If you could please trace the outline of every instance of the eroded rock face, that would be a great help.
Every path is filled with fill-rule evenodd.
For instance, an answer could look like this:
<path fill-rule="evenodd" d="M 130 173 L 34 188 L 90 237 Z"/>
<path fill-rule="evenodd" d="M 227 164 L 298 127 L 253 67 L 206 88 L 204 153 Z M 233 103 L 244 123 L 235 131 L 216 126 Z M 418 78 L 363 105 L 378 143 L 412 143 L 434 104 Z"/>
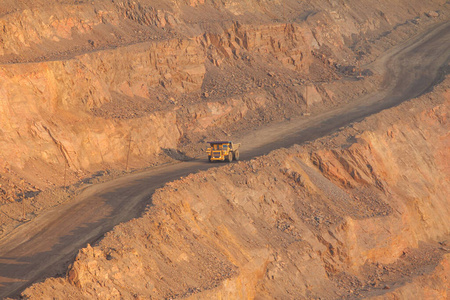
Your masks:
<path fill-rule="evenodd" d="M 373 79 L 352 90 L 342 83 L 325 86 L 327 82 L 334 82 L 348 65 L 355 65 L 355 48 L 365 53 L 367 61 L 383 47 L 384 42 L 372 47 L 354 44 L 361 34 L 375 42 L 389 35 L 388 31 L 409 19 L 418 17 L 436 23 L 439 18 L 427 18 L 424 13 L 444 7 L 444 1 L 416 1 L 382 7 L 378 2 L 367 2 L 364 7 L 351 3 L 344 5 L 327 1 L 308 4 L 296 1 L 278 2 L 228 1 L 220 4 L 201 1 L 98 1 L 92 2 L 66 1 L 62 4 L 39 1 L 22 1 L 3 5 L 0 21 L 2 40 L 0 47 L 0 95 L 2 99 L 0 106 L 0 169 L 5 176 L 3 184 L 23 179 L 26 183 L 24 188 L 14 188 L 36 191 L 64 183 L 63 177 L 72 183 L 96 171 L 104 169 L 125 169 L 129 161 L 130 167 L 156 164 L 167 161 L 163 149 L 183 149 L 190 157 L 197 154 L 206 135 L 221 138 L 225 133 L 229 134 L 316 108 L 337 105 L 341 99 L 352 99 L 356 94 L 373 89 L 375 84 Z M 7 189 L 2 201 L 14 199 L 14 193 Z M 324 83 L 317 89 L 311 81 Z M 405 36 L 418 29 L 409 27 Z M 364 23 L 356 15 L 364 15 Z M 373 14 L 373 6 L 379 7 Z"/>
<path fill-rule="evenodd" d="M 445 300 L 448 295 L 448 242 L 450 223 L 449 187 L 448 114 L 450 79 L 433 92 L 373 116 L 342 131 L 332 137 L 323 138 L 308 145 L 275 151 L 266 156 L 202 172 L 168 184 L 153 195 L 153 205 L 143 217 L 118 226 L 103 239 L 98 246 L 81 250 L 64 280 L 50 279 L 25 291 L 24 296 L 51 295 L 63 298 L 71 293 L 85 297 L 156 298 L 253 298 L 257 297 L 306 298 L 370 297 L 377 299 L 415 295 Z"/>
<path fill-rule="evenodd" d="M 367 80 L 353 81 L 338 80 L 343 76 L 356 76 L 358 54 L 365 63 L 371 61 L 376 55 L 428 25 L 445 20 L 448 9 L 444 1 L 365 1 L 365 6 L 356 1 L 341 4 L 336 1 L 316 1 L 312 4 L 301 1 L 262 1 L 143 1 L 66 1 L 62 4 L 45 1 L 6 1 L 1 6 L 0 83 L 0 194 L 2 205 L 8 202 L 8 214 L 0 214 L 1 226 L 24 214 L 17 201 L 21 197 L 35 194 L 47 188 L 77 182 L 99 170 L 136 168 L 171 161 L 167 154 L 180 149 L 188 156 L 198 155 L 205 137 L 222 138 L 249 128 L 314 110 L 324 110 L 374 90 L 378 83 L 377 74 Z M 143 225 L 142 237 L 153 231 L 155 243 L 164 243 L 173 236 L 183 243 L 175 254 L 161 252 L 153 262 L 147 261 L 148 241 L 138 245 L 133 253 L 104 249 L 83 251 L 69 275 L 71 286 L 64 280 L 49 280 L 63 288 L 60 295 L 89 296 L 115 297 L 139 294 L 158 297 L 187 296 L 200 293 L 204 296 L 252 296 L 273 293 L 284 296 L 285 291 L 294 289 L 298 295 L 322 295 L 324 287 L 331 287 L 336 294 L 343 293 L 339 284 L 320 279 L 349 270 L 349 277 L 343 276 L 343 281 L 358 282 L 353 273 L 366 261 L 389 263 L 396 259 L 404 247 L 418 245 L 419 240 L 435 236 L 429 231 L 418 228 L 416 237 L 398 233 L 399 248 L 395 250 L 391 240 L 385 248 L 374 249 L 350 238 L 363 233 L 366 227 L 388 239 L 391 234 L 376 227 L 369 217 L 386 217 L 393 228 L 408 220 L 389 219 L 397 210 L 415 212 L 407 215 L 411 220 L 425 218 L 431 227 L 441 224 L 409 207 L 390 205 L 386 194 L 389 189 L 388 179 L 402 182 L 406 179 L 383 161 L 391 159 L 373 146 L 389 142 L 372 133 L 361 132 L 353 149 L 323 149 L 309 153 L 305 148 L 300 158 L 295 152 L 278 153 L 292 166 L 275 165 L 276 183 L 262 170 L 268 166 L 261 162 L 229 171 L 239 174 L 249 170 L 263 175 L 241 180 L 235 173 L 217 179 L 227 181 L 227 188 L 241 185 L 237 198 L 228 198 L 223 187 L 211 182 L 203 197 L 222 199 L 232 207 L 244 200 L 248 202 L 240 217 L 252 231 L 239 232 L 240 225 L 228 226 L 212 223 L 199 231 L 186 232 L 174 220 L 174 212 L 184 212 L 193 220 L 210 218 L 190 209 L 194 202 L 212 216 L 217 214 L 205 202 L 198 202 L 193 190 L 186 191 L 190 197 L 180 211 L 181 194 L 175 193 L 168 213 L 158 212 L 150 218 L 162 218 L 160 223 Z M 328 205 L 323 202 L 313 202 L 284 211 L 279 204 L 299 195 L 316 200 L 332 198 L 335 191 L 339 196 L 329 214 L 315 214 Z M 259 178 L 269 187 L 285 182 L 275 191 L 288 194 L 276 202 L 269 191 L 266 197 L 258 191 L 243 197 L 245 189 L 260 188 Z M 305 286 L 291 286 L 281 280 L 291 255 L 303 263 L 288 267 Z M 310 229 L 330 220 L 341 226 L 332 232 L 337 238 Z M 338 210 L 343 202 L 360 200 L 363 206 L 347 215 Z M 329 180 L 339 186 L 325 195 L 317 187 L 317 181 Z M 254 222 L 265 213 L 256 229 L 267 223 L 271 226 L 257 233 L 256 241 L 248 241 L 255 233 Z M 374 187 L 360 192 L 354 198 L 339 189 L 358 189 L 366 185 Z M 31 213 L 41 205 L 30 196 L 26 209 Z M 419 182 L 418 186 L 431 193 L 441 187 Z M 395 142 L 403 135 L 394 126 L 389 134 Z M 246 211 L 259 200 L 267 204 L 256 207 L 251 218 Z M 406 196 L 419 197 L 421 189 L 417 188 L 412 193 L 401 190 Z M 134 277 L 123 276 L 122 271 L 135 267 Z M 211 227 L 204 245 L 195 243 Z M 305 212 L 306 219 L 293 215 L 293 211 Z M 333 239 L 348 241 L 348 250 Z M 292 184 L 305 191 L 288 192 Z M 229 208 L 219 203 L 217 209 L 227 213 Z M 178 274 L 184 274 L 183 285 L 178 285 Z M 289 250 L 273 250 L 280 243 Z M 372 162 L 365 156 L 375 155 L 379 160 Z M 171 269 L 174 261 L 183 264 Z M 424 13 L 439 10 L 439 15 Z M 393 257 L 382 256 L 391 250 Z"/>

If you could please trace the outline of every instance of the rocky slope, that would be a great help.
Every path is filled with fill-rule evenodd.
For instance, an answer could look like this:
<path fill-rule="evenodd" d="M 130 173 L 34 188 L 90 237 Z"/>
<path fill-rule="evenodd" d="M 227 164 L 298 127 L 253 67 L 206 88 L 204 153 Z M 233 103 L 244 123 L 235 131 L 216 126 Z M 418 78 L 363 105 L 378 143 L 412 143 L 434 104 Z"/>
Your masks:
<path fill-rule="evenodd" d="M 356 81 L 359 70 L 368 76 L 373 72 L 357 65 L 370 62 L 382 52 L 426 27 L 446 19 L 449 7 L 446 1 L 366 2 L 363 7 L 359 2 L 317 1 L 309 3 L 293 1 L 279 2 L 228 1 L 219 3 L 214 1 L 113 1 L 8 1 L 1 5 L 0 83 L 0 179 L 1 231 L 7 232 L 23 219 L 31 218 L 40 211 L 67 199 L 66 191 L 47 191 L 55 187 L 84 182 L 108 169 L 113 175 L 122 170 L 145 167 L 198 155 L 202 150 L 206 138 L 230 138 L 268 122 L 334 107 L 377 89 L 380 79 L 379 73 Z"/>
<path fill-rule="evenodd" d="M 2 5 L 0 21 L 2 30 L 0 49 L 1 107 L 0 170 L 3 202 L 13 201 L 25 192 L 31 194 L 56 185 L 75 182 L 99 170 L 153 165 L 170 160 L 178 150 L 190 156 L 197 154 L 206 136 L 220 138 L 267 122 L 334 105 L 374 89 L 378 77 L 356 83 L 338 79 L 345 75 L 356 75 L 356 57 L 367 63 L 380 52 L 428 25 L 446 18 L 448 6 L 444 0 L 431 1 L 367 2 L 363 7 L 356 1 L 343 4 L 336 1 L 318 1 L 314 4 L 294 1 L 280 2 L 227 1 L 222 3 L 198 1 L 93 1 L 20 1 Z M 363 35 L 367 41 L 362 45 L 357 43 Z"/>
<path fill-rule="evenodd" d="M 0 96 L 0 233 L 6 233 L 22 221 L 67 199 L 72 190 L 49 190 L 55 187 L 88 181 L 107 170 L 114 174 L 123 170 L 149 166 L 199 155 L 206 138 L 230 138 L 263 124 L 306 113 L 314 114 L 340 105 L 379 88 L 381 75 L 365 66 L 381 53 L 427 27 L 447 19 L 449 7 L 447 1 L 365 1 L 364 5 L 357 1 L 272 2 L 250 1 L 36 1 L 5 1 L 0 6 Z M 296 219 L 285 211 L 286 216 L 276 218 L 278 232 L 261 231 L 252 251 L 234 241 L 236 247 L 224 252 L 209 252 L 195 243 L 195 259 L 180 246 L 180 261 L 195 261 L 205 271 L 192 273 L 187 265 L 185 286 L 176 286 L 174 268 L 159 279 L 149 279 L 150 284 L 135 294 L 159 296 L 187 296 L 202 291 L 202 296 L 238 293 L 263 296 L 273 293 L 285 296 L 279 281 L 261 280 L 265 271 L 260 266 L 272 266 L 274 279 L 290 254 L 289 250 L 269 251 L 269 246 L 281 243 L 289 249 L 304 245 L 301 237 L 306 231 L 290 229 Z M 348 160 L 358 155 L 349 152 L 327 151 L 323 149 L 307 159 L 292 149 L 267 158 L 278 181 L 285 177 L 301 182 L 306 171 L 302 167 L 320 168 L 327 178 L 339 183 L 344 189 L 352 189 L 364 184 L 378 186 L 361 190 L 349 198 L 334 188 L 329 191 L 362 203 L 359 209 L 352 210 L 348 223 L 338 221 L 347 218 L 338 211 L 331 214 L 329 219 L 359 234 L 364 226 L 354 220 L 365 220 L 367 210 L 378 216 L 393 216 L 399 207 L 383 204 L 387 197 L 385 175 L 399 183 L 400 187 L 393 195 L 412 196 L 405 188 L 410 182 L 410 174 L 394 175 L 381 169 L 382 176 L 374 175 L 372 169 L 357 169 Z M 336 296 L 354 292 L 363 293 L 367 282 L 376 285 L 371 264 L 366 275 L 351 273 L 365 262 L 360 245 L 356 243 L 342 253 L 356 255 L 351 264 L 334 262 L 336 255 L 335 244 L 324 234 L 332 249 L 326 250 L 313 243 L 310 263 L 319 265 L 317 278 L 330 273 Z M 445 260 L 433 260 L 439 254 L 432 243 L 423 245 L 417 251 L 430 254 L 430 263 L 423 262 L 423 280 L 414 274 L 415 282 L 396 289 L 396 293 L 409 293 L 414 288 L 423 293 L 426 280 L 434 281 L 448 270 Z M 84 282 L 83 267 L 74 267 L 70 281 L 82 290 L 56 279 L 77 297 L 92 295 L 90 287 L 101 290 L 90 283 L 91 276 Z M 419 240 L 436 241 L 437 237 L 418 227 L 416 241 L 399 235 L 400 248 L 417 245 Z M 416 254 L 405 251 L 405 259 L 392 266 L 394 277 L 409 270 Z M 294 210 L 309 213 L 309 226 L 323 226 L 326 215 L 314 215 L 317 209 L 305 205 Z M 446 188 L 444 184 L 423 183 L 435 174 L 425 173 L 423 178 L 413 182 L 431 194 Z M 282 171 L 275 161 L 278 155 L 288 161 L 302 159 L 299 169 Z M 306 287 L 295 295 L 321 295 L 320 287 L 330 283 L 318 280 L 317 287 Z M 157 263 L 143 266 L 147 271 L 173 262 L 173 256 L 161 256 Z M 310 189 L 302 196 L 317 199 L 332 197 L 326 193 Z M 233 165 L 229 172 L 253 172 L 261 161 L 254 166 Z M 82 252 L 97 265 L 100 251 L 88 249 Z M 205 240 L 207 250 L 226 247 L 216 240 Z M 220 228 L 210 234 L 219 236 L 231 234 L 230 228 Z M 432 228 L 439 226 L 417 212 L 410 218 L 425 218 Z M 120 286 L 125 279 L 133 287 L 130 279 L 114 273 Z M 377 254 L 390 249 L 371 251 L 372 261 L 376 261 Z M 433 278 L 426 269 L 433 264 L 437 266 Z M 234 183 L 252 187 L 244 178 Z M 164 199 L 170 188 L 154 197 Z M 104 295 L 114 296 L 108 284 Z M 387 283 L 386 269 L 379 272 Z M 115 254 L 111 251 L 106 257 L 111 262 Z M 139 271 L 136 276 L 148 277 L 148 273 Z M 124 290 L 114 287 L 122 295 L 128 296 Z M 342 176 L 342 167 L 351 175 Z M 154 223 L 141 228 L 152 230 Z M 225 291 L 213 287 L 229 286 Z M 357 78 L 360 69 L 365 78 Z M 250 212 L 245 212 L 244 220 L 248 220 Z M 256 176 L 253 184 L 260 184 Z M 448 174 L 448 168 L 439 174 Z"/>
<path fill-rule="evenodd" d="M 450 78 L 432 92 L 380 113 L 344 129 L 330 137 L 326 137 L 306 145 L 277 150 L 266 156 L 208 170 L 168 184 L 153 196 L 153 203 L 143 217 L 118 226 L 96 246 L 82 249 L 64 278 L 49 279 L 26 290 L 23 295 L 32 298 L 56 297 L 78 299 L 85 298 L 144 299 L 181 298 L 200 299 L 223 298 L 281 298 L 286 299 L 360 297 L 378 299 L 418 298 L 427 299 L 448 299 L 450 263 L 449 176 L 450 172 L 448 106 L 450 102 Z"/>

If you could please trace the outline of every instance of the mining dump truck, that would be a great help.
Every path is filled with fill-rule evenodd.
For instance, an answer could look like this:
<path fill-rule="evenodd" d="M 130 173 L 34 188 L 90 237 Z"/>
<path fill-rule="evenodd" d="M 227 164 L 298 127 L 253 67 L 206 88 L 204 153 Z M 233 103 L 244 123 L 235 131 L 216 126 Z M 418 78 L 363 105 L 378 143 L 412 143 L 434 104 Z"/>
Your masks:
<path fill-rule="evenodd" d="M 241 143 L 234 143 L 230 141 L 211 141 L 213 142 L 208 142 L 211 146 L 207 148 L 208 162 L 219 161 L 226 161 L 230 162 L 234 160 L 239 160 L 239 153 L 238 149 Z"/>

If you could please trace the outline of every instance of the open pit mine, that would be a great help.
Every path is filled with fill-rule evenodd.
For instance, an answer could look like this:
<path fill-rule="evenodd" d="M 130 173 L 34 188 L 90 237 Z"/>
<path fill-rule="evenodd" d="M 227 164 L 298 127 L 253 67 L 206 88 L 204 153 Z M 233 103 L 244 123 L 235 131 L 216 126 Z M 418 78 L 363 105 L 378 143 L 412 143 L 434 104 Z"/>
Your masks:
<path fill-rule="evenodd" d="M 443 299 L 450 299 L 450 2 L 443 0 L 313 0 L 179 0 L 5 1 L 0 2 L 0 299 Z M 239 146 L 240 161 L 208 162 L 207 141 L 230 141 Z"/>

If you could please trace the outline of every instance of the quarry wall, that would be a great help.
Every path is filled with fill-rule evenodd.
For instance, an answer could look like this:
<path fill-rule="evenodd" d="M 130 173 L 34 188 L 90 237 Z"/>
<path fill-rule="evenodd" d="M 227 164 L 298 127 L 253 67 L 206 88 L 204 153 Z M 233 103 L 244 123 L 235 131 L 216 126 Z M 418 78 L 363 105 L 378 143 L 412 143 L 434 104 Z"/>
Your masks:
<path fill-rule="evenodd" d="M 273 120 L 300 114 L 314 106 L 336 105 L 340 101 L 374 89 L 376 83 L 370 82 L 349 93 L 348 86 L 314 88 L 316 81 L 334 81 L 341 66 L 356 64 L 352 40 L 361 35 L 376 41 L 389 36 L 389 31 L 413 20 L 432 22 L 440 19 L 427 17 L 425 13 L 445 8 L 445 1 L 406 1 L 394 9 L 386 4 L 368 2 L 363 6 L 353 3 L 341 5 L 324 1 L 310 4 L 287 2 L 284 13 L 278 4 L 227 2 L 222 5 L 212 2 L 163 2 L 141 1 L 137 3 L 98 1 L 94 5 L 81 1 L 54 5 L 50 10 L 45 3 L 24 1 L 4 10 L 0 20 L 3 30 L 0 57 L 0 96 L 1 146 L 0 165 L 4 186 L 11 185 L 17 190 L 22 190 L 13 182 L 24 179 L 26 191 L 39 190 L 62 184 L 63 172 L 67 167 L 69 182 L 73 183 L 94 172 L 105 169 L 124 169 L 128 160 L 132 167 L 166 162 L 164 149 L 180 149 L 185 145 L 195 144 L 191 157 L 202 148 L 201 140 L 206 136 L 219 136 L 222 130 L 240 132 L 239 126 L 231 129 L 238 121 L 245 128 Z M 206 81 L 216 73 L 237 74 L 244 63 L 247 69 L 236 82 L 248 81 L 245 86 L 231 85 L 220 90 L 219 82 L 228 82 L 229 77 L 218 77 L 208 86 Z M 411 24 L 395 38 L 400 39 L 417 30 L 420 26 Z M 394 41 L 385 41 L 371 48 L 375 54 Z M 15 198 L 15 192 L 5 191 L 4 201 Z M 268 68 L 260 70 L 260 65 L 273 64 L 275 73 Z M 305 86 L 309 86 L 311 98 L 305 101 Z M 269 6 L 273 8 L 274 16 L 266 12 Z M 376 4 L 378 13 L 369 13 Z M 253 16 L 248 14 L 251 6 L 254 10 Z M 129 151 L 130 137 L 134 144 Z"/>
<path fill-rule="evenodd" d="M 153 195 L 152 204 L 143 217 L 117 226 L 95 247 L 81 249 L 65 278 L 49 279 L 26 290 L 24 295 L 31 296 L 51 294 L 57 297 L 72 295 L 87 297 L 130 298 L 134 297 L 203 299 L 208 298 L 318 298 L 358 297 L 384 299 L 414 295 L 425 298 L 444 299 L 448 297 L 448 283 L 449 191 L 449 135 L 448 112 L 450 80 L 448 78 L 432 92 L 370 117 L 335 134 L 304 145 L 273 151 L 269 155 L 242 162 L 210 169 L 168 184 Z"/>

